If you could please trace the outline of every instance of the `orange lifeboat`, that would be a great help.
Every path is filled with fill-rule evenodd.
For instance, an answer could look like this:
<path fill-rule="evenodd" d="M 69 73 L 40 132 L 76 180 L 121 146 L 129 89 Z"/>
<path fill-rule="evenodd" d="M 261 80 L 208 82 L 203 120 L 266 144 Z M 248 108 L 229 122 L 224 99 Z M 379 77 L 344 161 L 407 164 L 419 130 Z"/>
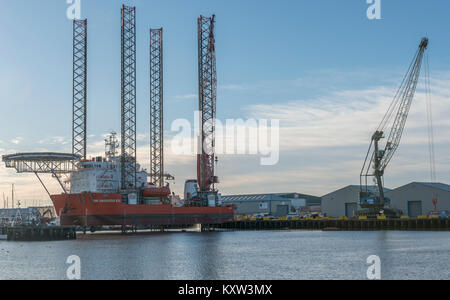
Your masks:
<path fill-rule="evenodd" d="M 145 197 L 168 197 L 171 193 L 171 191 L 169 187 L 163 187 L 150 186 L 143 188 L 142 193 L 142 195 Z"/>

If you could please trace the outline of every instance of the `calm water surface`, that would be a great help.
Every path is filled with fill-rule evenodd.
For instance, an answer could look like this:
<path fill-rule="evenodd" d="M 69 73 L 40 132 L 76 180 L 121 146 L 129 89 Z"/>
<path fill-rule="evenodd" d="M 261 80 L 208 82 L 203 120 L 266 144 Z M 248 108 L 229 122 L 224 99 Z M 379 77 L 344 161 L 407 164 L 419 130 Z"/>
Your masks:
<path fill-rule="evenodd" d="M 369 255 L 378 255 L 381 259 L 381 266 L 382 279 L 450 279 L 450 232 L 341 232 L 277 231 L 256 231 L 252 232 L 174 233 L 151 233 L 137 236 L 101 235 L 80 236 L 78 240 L 73 241 L 26 243 L 0 241 L 0 279 L 65 279 L 68 266 L 66 261 L 69 255 L 78 255 L 81 259 L 81 267 L 82 279 L 193 279 L 197 280 L 220 279 L 366 279 L 367 267 L 366 260 Z"/>

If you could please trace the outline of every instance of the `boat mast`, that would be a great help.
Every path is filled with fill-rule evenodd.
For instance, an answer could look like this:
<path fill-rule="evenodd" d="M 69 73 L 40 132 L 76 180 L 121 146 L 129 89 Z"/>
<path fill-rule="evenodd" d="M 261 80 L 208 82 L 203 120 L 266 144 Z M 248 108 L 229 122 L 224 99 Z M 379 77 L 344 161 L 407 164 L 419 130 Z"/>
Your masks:
<path fill-rule="evenodd" d="M 12 187 L 11 193 L 12 201 L 12 207 L 14 210 L 14 184 L 13 182 Z"/>

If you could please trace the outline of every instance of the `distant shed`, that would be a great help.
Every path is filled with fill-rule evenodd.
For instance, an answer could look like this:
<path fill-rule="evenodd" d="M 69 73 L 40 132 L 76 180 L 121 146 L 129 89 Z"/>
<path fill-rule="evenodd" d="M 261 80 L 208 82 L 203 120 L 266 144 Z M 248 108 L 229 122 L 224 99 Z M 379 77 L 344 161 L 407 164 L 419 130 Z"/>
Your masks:
<path fill-rule="evenodd" d="M 407 216 L 414 217 L 421 215 L 426 215 L 435 210 L 434 209 L 433 199 L 437 198 L 437 205 L 436 207 L 438 211 L 450 211 L 450 185 L 441 183 L 414 182 L 395 189 L 387 193 L 386 196 L 390 198 L 392 207 L 402 210 L 403 214 Z"/>
<path fill-rule="evenodd" d="M 232 195 L 222 196 L 222 202 L 225 204 L 233 204 L 237 207 L 235 213 L 239 215 L 266 214 L 280 217 L 285 216 L 291 212 L 301 209 L 303 207 L 316 206 L 320 206 L 320 197 L 296 193 L 277 193 L 273 194 L 252 194 Z"/>
<path fill-rule="evenodd" d="M 323 196 L 322 197 L 322 213 L 328 216 L 333 217 L 338 217 L 345 216 L 351 218 L 355 216 L 355 212 L 361 209 L 359 202 L 360 185 L 350 185 L 340 189 Z M 391 189 L 385 189 L 385 192 L 389 192 Z"/>

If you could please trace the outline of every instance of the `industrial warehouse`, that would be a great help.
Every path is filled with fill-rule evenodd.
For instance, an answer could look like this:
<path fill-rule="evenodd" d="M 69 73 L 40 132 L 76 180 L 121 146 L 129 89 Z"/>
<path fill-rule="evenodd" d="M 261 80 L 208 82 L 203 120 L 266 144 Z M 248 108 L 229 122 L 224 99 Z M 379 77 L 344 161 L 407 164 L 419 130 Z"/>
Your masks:
<path fill-rule="evenodd" d="M 235 213 L 238 215 L 265 215 L 279 217 L 284 217 L 290 214 L 301 215 L 313 212 L 320 212 L 321 198 L 314 196 L 295 193 L 279 193 L 277 194 L 265 194 L 243 195 L 234 195 L 222 196 L 222 202 L 226 205 L 234 205 L 236 208 Z"/>
<path fill-rule="evenodd" d="M 447 215 L 450 210 L 450 185 L 439 183 L 423 183 L 415 182 L 397 188 L 392 190 L 385 188 L 386 197 L 390 199 L 390 207 L 401 211 L 403 216 L 414 217 L 425 215 L 431 215 L 436 212 L 443 212 L 443 215 Z M 322 197 L 322 213 L 327 216 L 334 217 L 344 217 L 352 218 L 356 216 L 356 211 L 360 210 L 361 206 L 359 200 L 361 190 L 359 185 L 352 185 L 327 194 Z M 432 201 L 436 198 L 436 202 Z"/>
<path fill-rule="evenodd" d="M 351 185 L 326 194 L 321 197 L 295 193 L 253 194 L 232 195 L 222 196 L 222 201 L 224 205 L 235 205 L 235 215 L 249 216 L 256 215 L 278 217 L 285 217 L 289 215 L 304 216 L 308 216 L 312 213 L 320 213 L 321 217 L 341 218 L 339 217 L 353 218 L 357 217 L 356 212 L 362 208 L 359 201 L 362 188 L 360 185 Z M 439 183 L 426 183 L 415 182 L 393 189 L 384 188 L 387 197 L 390 201 L 389 207 L 400 210 L 402 216 L 414 218 L 421 216 L 440 215 L 444 218 L 450 210 L 450 185 Z M 432 200 L 437 198 L 437 203 Z M 370 188 L 375 191 L 375 187 Z"/>

